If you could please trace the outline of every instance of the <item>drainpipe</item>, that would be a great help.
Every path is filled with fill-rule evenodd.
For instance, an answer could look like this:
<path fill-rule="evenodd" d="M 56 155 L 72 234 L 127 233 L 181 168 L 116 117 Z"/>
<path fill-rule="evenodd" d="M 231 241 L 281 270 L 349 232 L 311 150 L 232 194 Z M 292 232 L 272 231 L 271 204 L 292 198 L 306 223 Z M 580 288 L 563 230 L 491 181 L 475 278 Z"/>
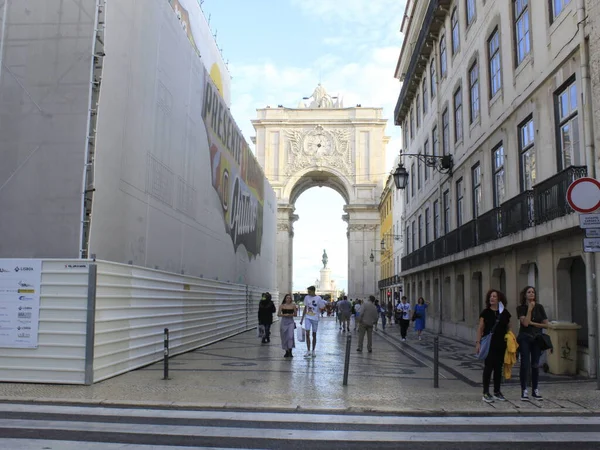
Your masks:
<path fill-rule="evenodd" d="M 597 173 L 600 172 L 595 155 L 593 121 L 593 116 L 589 59 L 589 51 L 585 34 L 586 11 L 585 0 L 578 0 L 577 7 L 578 36 L 579 40 L 582 95 L 584 138 L 585 153 L 588 176 L 595 178 Z M 588 330 L 589 378 L 597 377 L 597 388 L 600 389 L 600 357 L 599 353 L 600 345 L 600 336 L 598 329 L 600 322 L 600 308 L 598 308 L 598 300 L 595 295 L 597 288 L 596 283 L 600 276 L 600 254 L 585 253 L 586 275 L 586 299 L 588 315 Z"/>

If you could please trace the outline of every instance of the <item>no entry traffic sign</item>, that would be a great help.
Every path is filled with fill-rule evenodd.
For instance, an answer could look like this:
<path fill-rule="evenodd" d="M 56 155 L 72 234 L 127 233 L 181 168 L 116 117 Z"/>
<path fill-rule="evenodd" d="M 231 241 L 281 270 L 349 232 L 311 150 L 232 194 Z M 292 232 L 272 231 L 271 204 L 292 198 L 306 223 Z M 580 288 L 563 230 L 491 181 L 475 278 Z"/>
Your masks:
<path fill-rule="evenodd" d="M 573 210 L 582 213 L 590 213 L 600 208 L 600 182 L 594 178 L 584 177 L 574 181 L 568 188 L 566 197 L 569 204 Z"/>

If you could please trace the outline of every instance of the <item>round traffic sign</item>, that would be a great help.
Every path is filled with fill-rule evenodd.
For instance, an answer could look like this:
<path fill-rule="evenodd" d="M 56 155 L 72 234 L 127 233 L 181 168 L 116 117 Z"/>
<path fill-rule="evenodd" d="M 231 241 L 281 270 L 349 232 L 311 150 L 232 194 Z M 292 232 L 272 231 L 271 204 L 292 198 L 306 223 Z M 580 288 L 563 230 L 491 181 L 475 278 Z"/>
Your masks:
<path fill-rule="evenodd" d="M 600 182 L 593 178 L 587 177 L 583 177 L 570 184 L 567 191 L 567 201 L 573 210 L 582 213 L 590 213 L 600 208 Z"/>

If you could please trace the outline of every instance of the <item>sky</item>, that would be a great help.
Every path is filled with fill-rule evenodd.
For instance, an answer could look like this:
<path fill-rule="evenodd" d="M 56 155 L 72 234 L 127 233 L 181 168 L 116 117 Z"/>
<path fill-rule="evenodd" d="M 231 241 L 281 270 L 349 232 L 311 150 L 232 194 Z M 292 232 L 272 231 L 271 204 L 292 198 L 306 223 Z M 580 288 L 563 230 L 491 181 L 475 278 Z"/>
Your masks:
<path fill-rule="evenodd" d="M 232 76 L 231 111 L 248 142 L 255 133 L 250 121 L 256 117 L 256 108 L 281 105 L 295 108 L 303 97 L 309 96 L 320 81 L 329 94 L 343 96 L 345 106 L 359 105 L 384 108 L 384 116 L 388 121 L 386 132 L 392 139 L 387 149 L 387 170 L 392 170 L 393 161 L 400 148 L 400 128 L 393 125 L 393 111 L 401 86 L 394 73 L 403 38 L 399 31 L 406 0 L 203 0 L 202 7 L 218 43 Z M 319 277 L 323 249 L 327 250 L 332 276 L 338 288 L 347 291 L 347 224 L 342 221 L 344 201 L 339 194 L 328 188 L 312 188 L 304 192 L 296 203 L 296 213 L 300 218 L 294 226 L 293 290 L 302 292 Z"/>

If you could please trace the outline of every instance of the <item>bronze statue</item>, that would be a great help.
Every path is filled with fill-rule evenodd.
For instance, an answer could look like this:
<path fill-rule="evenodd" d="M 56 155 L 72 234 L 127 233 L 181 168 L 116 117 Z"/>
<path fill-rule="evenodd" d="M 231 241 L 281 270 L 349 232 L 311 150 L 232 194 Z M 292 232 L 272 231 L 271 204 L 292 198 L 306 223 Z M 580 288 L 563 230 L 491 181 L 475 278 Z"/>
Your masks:
<path fill-rule="evenodd" d="M 323 268 L 326 268 L 327 266 L 328 258 L 325 248 L 322 256 Z"/>

